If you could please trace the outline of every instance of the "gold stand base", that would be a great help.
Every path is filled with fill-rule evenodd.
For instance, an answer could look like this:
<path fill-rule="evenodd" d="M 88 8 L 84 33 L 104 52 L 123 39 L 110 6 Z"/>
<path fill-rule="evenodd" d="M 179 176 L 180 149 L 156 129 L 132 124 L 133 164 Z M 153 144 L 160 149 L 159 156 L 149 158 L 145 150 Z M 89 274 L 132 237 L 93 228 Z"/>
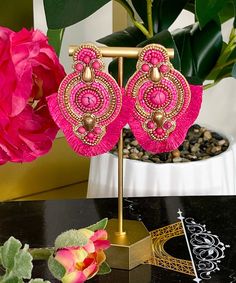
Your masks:
<path fill-rule="evenodd" d="M 125 233 L 121 235 L 117 234 L 118 224 L 118 219 L 112 219 L 108 221 L 106 229 L 108 233 L 108 238 L 111 243 L 111 247 L 106 251 L 107 259 L 108 264 L 113 268 L 123 269 L 130 270 L 147 260 L 151 258 L 152 254 L 152 246 L 150 234 L 142 222 L 131 220 L 124 220 L 123 224 Z"/>

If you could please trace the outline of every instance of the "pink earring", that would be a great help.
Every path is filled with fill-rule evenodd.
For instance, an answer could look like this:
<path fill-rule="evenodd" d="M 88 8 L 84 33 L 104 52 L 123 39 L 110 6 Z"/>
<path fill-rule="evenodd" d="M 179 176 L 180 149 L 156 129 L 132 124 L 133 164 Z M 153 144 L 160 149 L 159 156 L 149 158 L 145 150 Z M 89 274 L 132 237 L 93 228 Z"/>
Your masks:
<path fill-rule="evenodd" d="M 122 93 L 116 81 L 108 74 L 103 72 L 104 64 L 101 59 L 102 57 L 101 53 L 97 47 L 91 44 L 82 44 L 76 51 L 73 56 L 74 64 L 73 63 L 74 72 L 66 76 L 59 88 L 58 93 L 49 97 L 48 102 L 50 112 L 56 123 L 63 131 L 68 142 L 77 154 L 88 156 L 93 156 L 107 152 L 117 143 L 120 135 L 120 131 L 127 122 L 127 119 L 125 114 L 126 110 L 122 106 Z"/>
<path fill-rule="evenodd" d="M 133 111 L 129 119 L 129 125 L 137 140 L 144 149 L 154 153 L 167 152 L 176 149 L 183 141 L 186 135 L 188 129 L 197 117 L 200 109 L 202 96 L 202 86 L 190 86 L 182 74 L 173 68 L 172 64 L 170 63 L 167 51 L 163 46 L 156 44 L 150 44 L 143 48 L 140 54 L 137 64 L 137 70 L 129 80 L 126 89 L 126 94 L 132 98 L 134 104 Z"/>

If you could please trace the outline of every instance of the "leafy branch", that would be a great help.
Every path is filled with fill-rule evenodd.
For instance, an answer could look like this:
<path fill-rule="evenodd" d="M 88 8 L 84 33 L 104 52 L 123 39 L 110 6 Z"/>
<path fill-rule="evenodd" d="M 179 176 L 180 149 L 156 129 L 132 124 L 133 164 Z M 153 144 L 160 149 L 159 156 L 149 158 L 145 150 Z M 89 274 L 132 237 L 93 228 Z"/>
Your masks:
<path fill-rule="evenodd" d="M 1 268 L 4 273 L 4 275 L 0 277 L 0 283 L 24 283 L 23 279 L 30 279 L 29 283 L 50 283 L 49 281 L 45 281 L 42 279 L 36 278 L 38 279 L 32 279 L 31 278 L 33 266 L 32 262 L 33 258 L 29 251 L 29 245 L 24 245 L 23 249 L 21 242 L 13 237 L 10 237 L 0 248 L 0 262 Z"/>
<path fill-rule="evenodd" d="M 148 23 L 148 31 L 146 28 L 142 23 L 136 20 L 134 12 L 130 5 L 125 1 L 123 0 L 114 0 L 118 3 L 126 10 L 128 15 L 129 15 L 132 22 L 134 26 L 138 28 L 146 37 L 148 39 L 152 37 L 153 35 L 153 31 L 152 14 L 152 1 L 150 0 L 146 0 L 147 2 Z"/>

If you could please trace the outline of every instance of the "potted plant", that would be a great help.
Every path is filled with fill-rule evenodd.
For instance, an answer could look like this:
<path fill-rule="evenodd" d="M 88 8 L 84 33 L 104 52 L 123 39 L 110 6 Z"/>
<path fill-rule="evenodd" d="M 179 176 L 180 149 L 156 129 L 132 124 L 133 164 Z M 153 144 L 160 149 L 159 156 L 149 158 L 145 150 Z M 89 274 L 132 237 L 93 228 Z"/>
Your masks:
<path fill-rule="evenodd" d="M 223 42 L 221 27 L 224 22 L 235 17 L 235 1 L 229 0 L 212 1 L 208 0 L 181 0 L 177 1 L 165 0 L 117 0 L 126 10 L 131 19 L 133 25 L 122 31 L 116 32 L 97 41 L 108 46 L 117 46 L 142 47 L 150 43 L 158 43 L 170 48 L 174 48 L 175 56 L 172 62 L 175 68 L 183 74 L 191 84 L 203 84 L 205 89 L 212 87 L 224 78 L 236 76 L 236 33 L 234 20 L 228 42 Z M 197 162 L 176 164 L 164 164 L 160 166 L 136 161 L 125 160 L 125 189 L 128 195 L 209 194 L 235 193 L 233 175 L 227 176 L 230 172 L 224 166 L 232 168 L 233 162 L 232 153 L 234 149 L 232 145 L 225 153 L 214 158 Z M 109 196 L 108 190 L 104 190 L 104 186 L 112 187 L 110 196 L 116 195 L 116 170 L 112 170 L 111 163 L 115 164 L 113 155 L 108 155 L 92 159 L 90 179 L 89 196 Z M 84 17 L 109 1 L 97 1 L 83 7 L 84 1 L 77 2 L 77 7 L 74 1 L 70 1 L 64 5 L 73 12 L 70 17 L 74 22 L 82 19 L 79 8 L 80 4 L 85 10 Z M 169 28 L 183 10 L 187 10 L 194 14 L 195 20 L 193 24 L 170 32 Z M 135 71 L 136 60 L 124 59 L 124 84 L 128 79 Z M 197 138 L 207 139 L 212 133 L 196 126 L 191 130 L 196 134 L 202 131 L 204 135 Z M 117 77 L 117 63 L 115 59 L 110 65 L 109 69 L 113 76 Z M 51 27 L 59 29 L 57 33 L 61 32 L 65 25 L 51 25 Z M 54 5 L 54 12 L 57 16 L 53 20 L 51 16 L 51 23 L 55 23 L 60 14 L 56 13 Z M 46 10 L 50 11 L 49 3 L 54 1 L 44 1 Z M 50 13 L 47 13 L 49 25 L 50 28 Z M 143 179 L 150 180 L 150 183 L 143 183 Z M 109 174 L 104 169 L 104 165 L 109 169 Z M 224 137 L 217 140 L 223 143 Z M 144 177 L 144 171 L 150 173 Z M 227 171 L 222 178 L 222 171 Z M 179 153 L 175 151 L 176 156 L 178 158 Z M 100 183 L 101 191 L 97 188 Z M 227 159 L 224 162 L 222 156 Z M 138 191 L 134 189 L 138 187 Z"/>

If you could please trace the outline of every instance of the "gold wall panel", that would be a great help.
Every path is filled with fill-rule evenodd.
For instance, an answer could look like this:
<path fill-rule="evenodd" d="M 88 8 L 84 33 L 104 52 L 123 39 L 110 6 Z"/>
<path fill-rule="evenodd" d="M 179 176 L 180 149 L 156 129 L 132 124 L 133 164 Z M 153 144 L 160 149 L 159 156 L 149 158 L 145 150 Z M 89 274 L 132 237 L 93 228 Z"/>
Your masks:
<path fill-rule="evenodd" d="M 20 30 L 24 27 L 29 29 L 33 27 L 33 0 L 1 0 L 0 3 L 0 24 L 1 26 L 5 26 L 16 31 Z"/>
<path fill-rule="evenodd" d="M 113 1 L 113 32 L 119 31 L 125 29 L 128 25 L 128 16 L 126 11 L 120 4 L 115 1 Z"/>
<path fill-rule="evenodd" d="M 68 145 L 64 137 L 55 139 L 52 149 L 47 155 L 43 156 L 32 162 L 28 163 L 10 163 L 0 166 L 0 200 L 7 200 L 14 199 L 33 194 L 80 182 L 86 182 L 88 178 L 89 168 L 89 159 L 76 155 Z"/>

